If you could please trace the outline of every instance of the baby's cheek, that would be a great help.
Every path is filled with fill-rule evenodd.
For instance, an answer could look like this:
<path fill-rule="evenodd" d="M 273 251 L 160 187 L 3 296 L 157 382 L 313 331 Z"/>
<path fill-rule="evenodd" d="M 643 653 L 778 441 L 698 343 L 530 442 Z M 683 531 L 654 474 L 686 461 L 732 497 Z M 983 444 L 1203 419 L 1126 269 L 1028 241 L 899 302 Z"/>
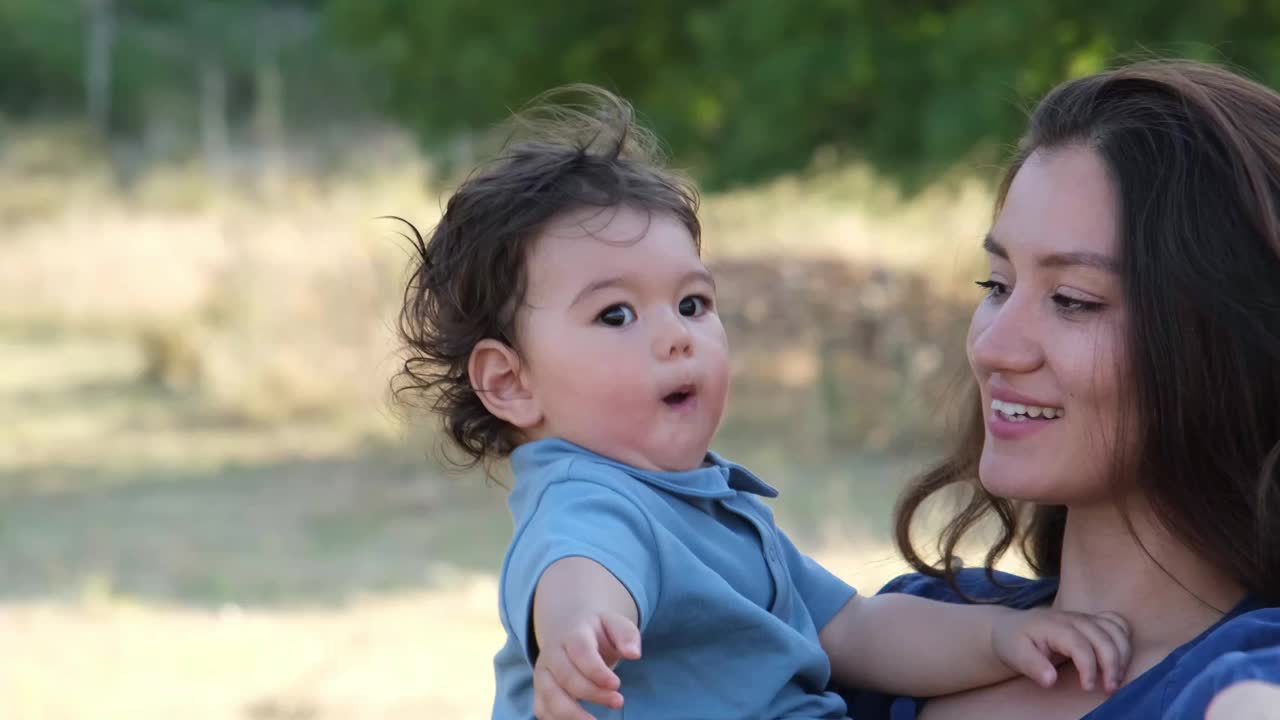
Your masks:
<path fill-rule="evenodd" d="M 625 411 L 634 412 L 657 400 L 652 389 L 644 385 L 642 372 L 637 368 L 616 367 L 614 372 L 592 378 L 590 382 L 584 383 L 583 401 L 589 403 L 602 413 L 612 417 L 620 415 Z"/>

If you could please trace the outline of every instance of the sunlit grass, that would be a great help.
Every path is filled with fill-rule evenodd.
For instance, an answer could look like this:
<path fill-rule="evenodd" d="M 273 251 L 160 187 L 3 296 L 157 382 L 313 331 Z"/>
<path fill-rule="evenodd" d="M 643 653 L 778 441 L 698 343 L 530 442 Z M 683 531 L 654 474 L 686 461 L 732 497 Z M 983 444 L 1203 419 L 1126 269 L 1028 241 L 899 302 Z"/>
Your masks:
<path fill-rule="evenodd" d="M 495 610 L 496 585 L 491 575 L 454 577 L 448 589 L 363 598 L 334 609 L 269 611 L 228 607 L 208 611 L 145 605 L 89 595 L 79 606 L 10 605 L 0 617 L 0 633 L 6 638 L 6 655 L 23 659 L 0 673 L 0 703 L 9 718 L 310 718 L 406 720 L 426 718 L 477 719 L 489 717 L 493 693 L 492 658 L 503 641 Z M 835 548 L 822 555 L 832 568 L 869 590 L 901 570 L 886 548 Z"/>

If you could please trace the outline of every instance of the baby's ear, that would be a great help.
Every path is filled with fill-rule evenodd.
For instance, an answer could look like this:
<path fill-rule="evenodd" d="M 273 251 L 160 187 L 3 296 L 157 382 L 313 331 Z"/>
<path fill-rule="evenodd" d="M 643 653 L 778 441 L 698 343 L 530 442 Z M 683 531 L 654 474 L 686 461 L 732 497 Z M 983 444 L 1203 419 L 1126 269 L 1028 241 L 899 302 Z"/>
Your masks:
<path fill-rule="evenodd" d="M 480 399 L 491 414 L 522 430 L 529 429 L 542 421 L 542 414 L 540 405 L 525 383 L 520 358 L 513 348 L 497 340 L 485 338 L 472 349 L 468 365 L 468 373 L 471 384 Z"/>

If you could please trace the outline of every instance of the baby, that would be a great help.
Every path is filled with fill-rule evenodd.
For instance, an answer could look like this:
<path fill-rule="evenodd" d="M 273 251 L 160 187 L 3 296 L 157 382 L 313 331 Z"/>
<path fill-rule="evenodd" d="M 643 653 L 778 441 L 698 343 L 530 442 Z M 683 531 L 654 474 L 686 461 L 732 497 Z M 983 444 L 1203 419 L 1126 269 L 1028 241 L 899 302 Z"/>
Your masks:
<path fill-rule="evenodd" d="M 515 481 L 508 499 L 515 527 L 501 572 L 499 610 L 508 639 L 496 658 L 495 720 L 623 717 L 648 718 L 846 718 L 847 707 L 832 685 L 924 696 L 962 691 L 1023 674 L 1046 686 L 1056 681 L 1055 664 L 1070 658 L 1087 689 L 1114 690 L 1124 675 L 1129 655 L 1128 628 L 1119 617 L 940 603 L 904 595 L 863 596 L 799 551 L 776 525 L 765 499 L 778 493 L 750 471 L 708 450 L 725 408 L 730 376 L 729 348 L 717 310 L 715 280 L 700 260 L 700 228 L 694 187 L 656 162 L 649 136 L 635 125 L 630 105 L 602 90 L 579 86 L 566 91 L 587 95 L 593 108 L 556 107 L 538 139 L 509 145 L 500 159 L 479 169 L 454 193 L 428 239 L 414 232 L 417 255 L 400 322 L 409 351 L 400 392 L 421 393 L 440 416 L 453 443 L 475 463 L 509 458 Z"/>

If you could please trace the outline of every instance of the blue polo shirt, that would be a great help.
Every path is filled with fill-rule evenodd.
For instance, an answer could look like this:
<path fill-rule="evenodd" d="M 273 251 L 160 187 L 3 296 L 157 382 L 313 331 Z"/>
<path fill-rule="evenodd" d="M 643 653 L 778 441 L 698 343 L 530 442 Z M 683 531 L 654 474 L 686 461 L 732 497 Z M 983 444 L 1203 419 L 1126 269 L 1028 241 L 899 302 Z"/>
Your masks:
<path fill-rule="evenodd" d="M 537 581 L 549 565 L 565 557 L 581 556 L 601 564 L 625 586 L 637 605 L 643 658 L 617 666 L 626 707 L 616 710 L 583 703 L 596 718 L 730 719 L 845 719 L 844 699 L 827 690 L 831 665 L 818 640 L 818 632 L 854 594 L 853 589 L 800 552 L 776 526 L 771 510 L 760 500 L 778 493 L 745 469 L 709 452 L 704 467 L 684 472 L 647 471 L 616 462 L 557 438 L 522 444 L 510 458 L 516 481 L 508 499 L 515 527 L 500 577 L 500 616 L 508 638 L 495 659 L 496 687 L 493 720 L 532 720 L 533 695 L 532 667 L 537 657 L 530 614 Z"/>
<path fill-rule="evenodd" d="M 1115 692 L 1081 720 L 1129 720 L 1140 718 L 1175 720 L 1202 720 L 1206 706 L 1215 691 L 1235 680 L 1248 678 L 1280 682 L 1280 655 L 1264 648 L 1280 646 L 1280 609 L 1267 607 L 1256 598 L 1246 597 L 1211 627 L 1172 652 L 1160 662 Z M 1051 603 L 1057 591 L 1056 578 L 1029 580 L 1002 573 L 994 573 L 1000 585 L 992 584 L 981 567 L 960 571 L 956 583 L 971 597 L 995 601 L 1012 608 L 1027 609 Z M 896 697 L 870 692 L 850 693 L 850 710 L 857 720 L 916 720 L 925 701 L 918 698 Z M 959 603 L 967 602 L 942 580 L 918 574 L 909 574 L 891 581 L 881 592 L 899 592 L 941 601 Z"/>

